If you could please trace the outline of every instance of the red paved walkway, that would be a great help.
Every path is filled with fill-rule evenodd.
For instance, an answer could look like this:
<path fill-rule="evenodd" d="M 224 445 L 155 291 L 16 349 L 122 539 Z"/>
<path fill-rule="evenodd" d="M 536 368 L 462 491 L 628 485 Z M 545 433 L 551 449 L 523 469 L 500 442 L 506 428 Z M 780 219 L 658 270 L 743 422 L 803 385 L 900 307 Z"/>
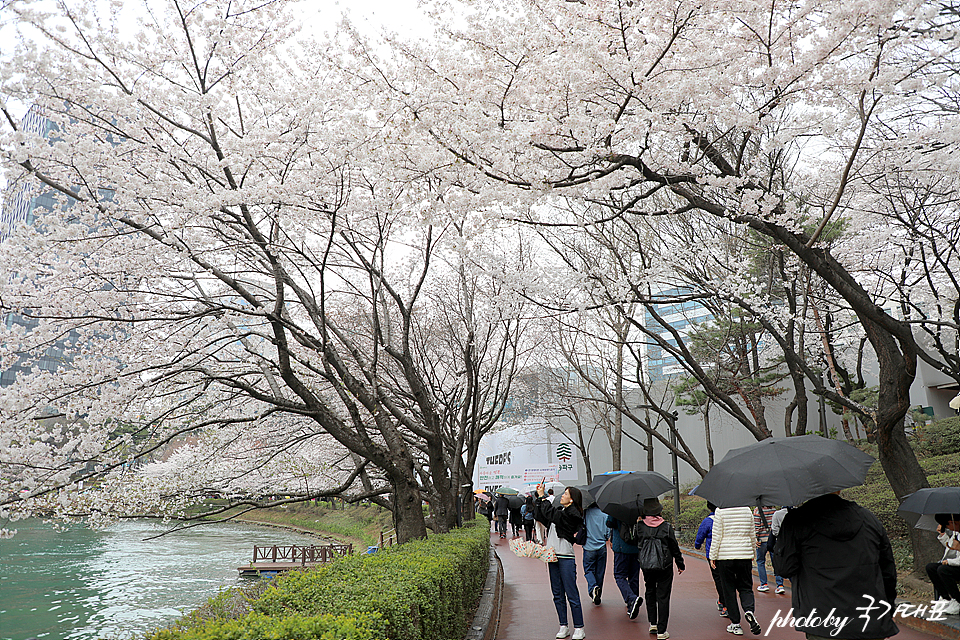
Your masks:
<path fill-rule="evenodd" d="M 719 616 L 716 607 L 716 593 L 707 562 L 701 558 L 685 555 L 686 569 L 682 575 L 675 575 L 668 631 L 672 640 L 727 640 L 763 637 L 770 619 L 780 610 L 783 616 L 790 610 L 790 590 L 779 596 L 772 591 L 765 593 L 756 592 L 756 614 L 763 627 L 762 636 L 753 636 L 743 621 L 745 636 L 734 636 L 725 632 L 728 620 Z M 543 562 L 537 559 L 516 557 L 509 549 L 508 542 L 492 534 L 491 539 L 502 562 L 504 571 L 503 601 L 497 640 L 552 640 L 559 626 L 551 594 L 547 569 Z M 609 549 L 601 605 L 595 605 L 587 598 L 585 578 L 582 573 L 581 547 L 576 547 L 579 579 L 587 640 L 619 640 L 624 639 L 655 640 L 656 636 L 649 635 L 645 602 L 636 620 L 630 620 L 613 577 L 613 556 Z M 896 640 L 928 640 L 936 637 L 901 625 Z M 773 628 L 766 637 L 787 640 L 803 640 L 806 636 L 791 629 Z M 643 591 L 643 580 L 641 575 L 640 587 Z"/>

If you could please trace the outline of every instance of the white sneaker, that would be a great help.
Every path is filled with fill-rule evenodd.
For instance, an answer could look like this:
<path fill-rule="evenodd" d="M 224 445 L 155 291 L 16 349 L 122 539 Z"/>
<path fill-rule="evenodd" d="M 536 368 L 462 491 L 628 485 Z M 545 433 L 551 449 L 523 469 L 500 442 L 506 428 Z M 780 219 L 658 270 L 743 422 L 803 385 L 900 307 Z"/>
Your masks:
<path fill-rule="evenodd" d="M 659 634 L 657 635 L 657 639 L 660 640 L 666 640 L 670 637 L 668 632 L 663 632 L 665 633 Z"/>
<path fill-rule="evenodd" d="M 569 634 L 569 629 L 567 625 L 561 625 L 555 637 L 558 639 L 566 638 Z"/>
<path fill-rule="evenodd" d="M 762 584 L 757 587 L 757 591 L 761 592 L 765 592 L 769 591 L 769 587 L 768 584 Z"/>
<path fill-rule="evenodd" d="M 735 635 L 743 635 L 743 631 L 739 623 L 732 623 L 726 627 L 726 631 Z"/>
<path fill-rule="evenodd" d="M 954 600 L 950 600 L 948 604 L 943 608 L 943 613 L 949 615 L 953 615 L 960 614 L 960 603 Z"/>
<path fill-rule="evenodd" d="M 658 632 L 658 628 L 656 624 L 653 624 L 649 625 L 649 633 L 651 634 L 655 634 Z"/>
<path fill-rule="evenodd" d="M 572 640 L 582 640 L 586 637 L 585 634 L 585 630 L 584 626 L 579 628 L 575 628 L 572 636 Z"/>

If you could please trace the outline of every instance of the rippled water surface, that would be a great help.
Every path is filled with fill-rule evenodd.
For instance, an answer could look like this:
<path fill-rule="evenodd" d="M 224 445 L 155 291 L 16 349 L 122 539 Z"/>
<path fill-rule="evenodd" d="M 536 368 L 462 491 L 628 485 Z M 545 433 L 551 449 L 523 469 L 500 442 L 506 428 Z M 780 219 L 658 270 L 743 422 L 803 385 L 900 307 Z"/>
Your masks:
<path fill-rule="evenodd" d="M 251 561 L 253 544 L 317 544 L 317 539 L 288 532 L 239 524 L 206 525 L 152 540 L 143 539 L 166 530 L 161 522 L 141 520 L 124 522 L 99 531 L 76 525 L 62 531 L 34 519 L 12 524 L 19 532 L 13 539 L 0 539 L 0 637 L 4 640 L 25 640 L 31 637 L 58 640 L 126 639 L 169 622 L 216 594 L 223 587 L 241 584 L 236 567 Z"/>

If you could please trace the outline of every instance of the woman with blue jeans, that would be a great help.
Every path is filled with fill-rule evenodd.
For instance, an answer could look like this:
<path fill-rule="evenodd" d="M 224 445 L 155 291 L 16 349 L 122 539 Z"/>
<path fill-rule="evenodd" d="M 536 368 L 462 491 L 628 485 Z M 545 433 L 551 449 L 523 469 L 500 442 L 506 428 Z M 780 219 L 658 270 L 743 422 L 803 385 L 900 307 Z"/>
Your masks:
<path fill-rule="evenodd" d="M 583 521 L 583 513 L 581 492 L 576 487 L 567 487 L 558 500 L 559 507 L 547 500 L 543 484 L 539 484 L 536 489 L 535 518 L 547 528 L 545 546 L 555 549 L 558 561 L 547 563 L 554 602 L 557 610 L 560 625 L 556 638 L 561 639 L 569 635 L 567 608 L 568 603 L 573 619 L 573 640 L 582 640 L 585 635 L 582 609 L 577 584 L 577 569 L 573 546 L 574 538 Z"/>

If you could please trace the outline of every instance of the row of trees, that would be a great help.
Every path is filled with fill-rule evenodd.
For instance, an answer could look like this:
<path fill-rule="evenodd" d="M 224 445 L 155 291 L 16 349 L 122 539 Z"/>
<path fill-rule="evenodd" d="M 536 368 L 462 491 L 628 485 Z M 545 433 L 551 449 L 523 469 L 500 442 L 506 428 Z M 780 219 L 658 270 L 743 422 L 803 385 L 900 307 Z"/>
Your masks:
<path fill-rule="evenodd" d="M 20 226 L 0 247 L 7 271 L 0 287 L 1 309 L 37 319 L 33 332 L 6 327 L 0 367 L 37 357 L 69 330 L 82 337 L 67 369 L 22 377 L 0 395 L 3 444 L 0 472 L 12 490 L 0 503 L 13 513 L 59 509 L 58 492 L 79 478 L 111 478 L 83 509 L 116 514 L 119 504 L 174 510 L 209 490 L 259 475 L 295 484 L 304 497 L 333 494 L 370 497 L 393 509 L 401 539 L 425 535 L 421 499 L 431 501 L 438 531 L 457 524 L 458 500 L 469 493 L 479 439 L 525 398 L 516 373 L 531 366 L 565 374 L 530 387 L 544 413 L 565 411 L 586 398 L 616 455 L 624 437 L 672 446 L 649 412 L 670 411 L 669 399 L 635 394 L 646 387 L 644 357 L 654 345 L 681 364 L 687 401 L 719 407 L 759 439 L 771 435 L 764 399 L 789 389 L 794 393 L 784 427 L 801 434 L 810 422 L 808 391 L 871 420 L 884 469 L 898 497 L 927 484 L 903 432 L 910 390 L 920 358 L 960 382 L 958 268 L 956 7 L 929 2 L 781 3 L 548 1 L 448 3 L 429 15 L 434 29 L 427 39 L 371 38 L 346 23 L 329 42 L 302 38 L 291 1 L 146 2 L 138 33 L 98 14 L 97 3 L 42 4 L 15 0 L 4 4 L 24 37 L 3 63 L 3 160 L 12 186 L 28 180 L 61 197 L 61 205 L 32 227 Z M 60 126 L 53 140 L 21 130 L 12 102 L 35 105 Z M 713 323 L 684 331 L 662 309 L 685 304 L 709 310 Z M 854 390 L 866 386 L 863 357 L 878 362 L 876 405 L 859 402 Z M 143 474 L 134 464 L 180 443 L 178 454 Z M 700 473 L 710 468 L 678 437 L 676 454 Z M 64 415 L 59 422 L 36 420 L 40 411 Z"/>

